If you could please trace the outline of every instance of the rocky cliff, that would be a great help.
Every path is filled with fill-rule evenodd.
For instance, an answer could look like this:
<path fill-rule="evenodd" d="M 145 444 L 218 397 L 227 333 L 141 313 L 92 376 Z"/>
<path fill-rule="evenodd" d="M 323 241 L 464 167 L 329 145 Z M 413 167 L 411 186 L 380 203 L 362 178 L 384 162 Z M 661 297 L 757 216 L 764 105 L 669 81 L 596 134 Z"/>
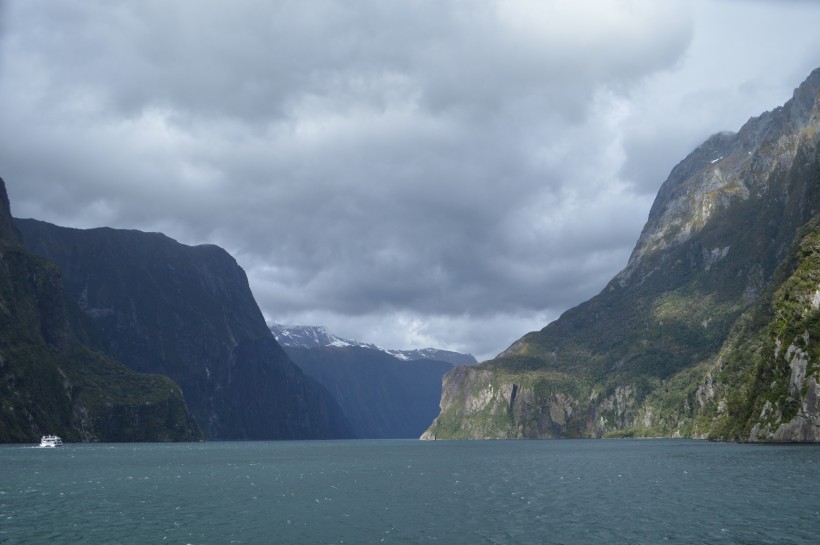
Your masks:
<path fill-rule="evenodd" d="M 596 297 L 567 312 L 539 332 L 529 333 L 493 360 L 476 367 L 456 369 L 444 376 L 440 415 L 425 434 L 426 438 L 661 436 L 688 436 L 748 440 L 814 440 L 818 437 L 816 392 L 817 372 L 814 294 L 820 287 L 809 248 L 817 229 L 815 216 L 820 210 L 820 156 L 818 149 L 820 118 L 820 70 L 815 70 L 784 106 L 749 120 L 738 133 L 715 134 L 675 167 L 661 188 L 628 265 Z M 792 292 L 791 284 L 800 285 L 802 291 Z"/>
<path fill-rule="evenodd" d="M 817 340 L 820 336 L 820 214 L 804 227 L 790 250 L 790 255 L 775 274 L 776 278 L 757 305 L 737 322 L 727 341 L 695 391 L 696 415 L 693 436 L 723 439 L 742 438 L 751 441 L 820 441 L 820 360 Z"/>
<path fill-rule="evenodd" d="M 98 348 L 114 356 L 134 370 L 162 374 L 175 380 L 181 387 L 191 412 L 208 439 L 280 439 L 345 437 L 351 432 L 338 406 L 326 390 L 304 375 L 288 358 L 267 327 L 250 290 L 245 273 L 228 253 L 213 245 L 191 247 L 179 243 L 161 234 L 103 228 L 84 230 L 64 228 L 34 220 L 16 220 L 29 251 L 55 261 L 62 268 L 67 295 L 75 300 L 93 326 L 89 338 L 98 342 Z"/>
<path fill-rule="evenodd" d="M 65 298 L 60 270 L 54 263 L 31 254 L 20 245 L 20 236 L 13 224 L 4 182 L 0 178 L 0 376 L 0 442 L 36 442 L 43 434 L 58 433 L 67 441 L 164 441 L 201 439 L 202 435 L 188 412 L 179 386 L 165 377 L 138 373 L 79 342 L 68 318 L 76 311 Z"/>

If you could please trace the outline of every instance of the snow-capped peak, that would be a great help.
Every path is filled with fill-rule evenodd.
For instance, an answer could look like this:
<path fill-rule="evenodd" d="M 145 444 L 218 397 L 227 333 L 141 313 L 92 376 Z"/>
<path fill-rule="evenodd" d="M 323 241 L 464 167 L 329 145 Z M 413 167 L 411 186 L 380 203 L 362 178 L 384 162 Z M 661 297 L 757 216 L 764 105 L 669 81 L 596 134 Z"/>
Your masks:
<path fill-rule="evenodd" d="M 339 337 L 330 333 L 324 326 L 308 326 L 272 324 L 270 329 L 279 343 L 285 347 L 294 347 L 311 348 L 327 346 L 344 347 L 360 347 L 384 352 L 404 361 L 427 359 L 447 362 L 456 365 L 475 364 L 476 360 L 472 355 L 431 348 L 404 350 L 386 349 L 374 344 Z"/>

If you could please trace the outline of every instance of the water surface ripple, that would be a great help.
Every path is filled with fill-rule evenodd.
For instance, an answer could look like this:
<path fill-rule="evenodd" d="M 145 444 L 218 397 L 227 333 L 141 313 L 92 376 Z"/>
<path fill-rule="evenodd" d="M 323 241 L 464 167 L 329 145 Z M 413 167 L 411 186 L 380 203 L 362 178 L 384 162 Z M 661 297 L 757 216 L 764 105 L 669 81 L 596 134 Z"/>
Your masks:
<path fill-rule="evenodd" d="M 683 441 L 576 441 L 421 442 L 415 441 L 213 442 L 198 444 L 124 444 L 70 445 L 58 450 L 5 445 L 0 448 L 0 543 L 213 544 L 507 544 L 683 543 L 736 544 L 815 544 L 820 534 L 820 447 L 813 445 L 741 445 Z"/>

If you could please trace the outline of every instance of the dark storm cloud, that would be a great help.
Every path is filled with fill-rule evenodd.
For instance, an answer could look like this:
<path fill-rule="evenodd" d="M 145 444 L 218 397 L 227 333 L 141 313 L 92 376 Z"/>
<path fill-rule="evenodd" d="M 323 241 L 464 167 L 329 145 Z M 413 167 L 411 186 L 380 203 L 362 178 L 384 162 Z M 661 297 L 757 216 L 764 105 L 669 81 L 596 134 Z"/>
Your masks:
<path fill-rule="evenodd" d="M 776 75 L 737 54 L 737 27 L 722 28 L 714 15 L 752 27 L 766 23 L 770 38 L 742 46 L 764 59 L 787 31 L 766 3 L 748 11 L 733 3 L 650 2 L 424 1 L 392 3 L 379 1 L 69 2 L 36 0 L 9 3 L 0 59 L 0 161 L 16 214 L 81 227 L 104 225 L 162 231 L 185 243 L 214 242 L 231 251 L 247 271 L 261 308 L 270 320 L 328 325 L 342 334 L 397 347 L 433 344 L 490 355 L 596 292 L 625 264 L 658 187 L 671 166 L 709 133 L 738 126 L 721 97 L 733 97 L 733 111 L 749 116 L 783 89 L 795 86 L 811 67 L 813 52 L 791 64 L 781 62 Z"/>

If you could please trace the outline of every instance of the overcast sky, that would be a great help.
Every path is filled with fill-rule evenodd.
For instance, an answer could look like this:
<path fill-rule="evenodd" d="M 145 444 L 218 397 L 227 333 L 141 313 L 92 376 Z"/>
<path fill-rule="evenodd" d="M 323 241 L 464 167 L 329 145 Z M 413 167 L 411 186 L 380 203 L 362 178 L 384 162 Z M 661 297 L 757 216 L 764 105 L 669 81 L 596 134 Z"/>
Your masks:
<path fill-rule="evenodd" d="M 14 215 L 75 227 L 109 226 L 162 232 L 185 244 L 214 243 L 226 248 L 246 271 L 260 307 L 270 323 L 324 325 L 337 334 L 394 348 L 436 346 L 490 358 L 528 331 L 543 327 L 567 309 L 595 295 L 626 263 L 657 191 L 673 166 L 713 132 L 738 129 L 748 118 L 784 103 L 820 60 L 820 2 L 781 1 L 427 0 L 250 0 L 214 1 L 12 0 L 0 5 L 0 174 L 6 181 Z"/>

